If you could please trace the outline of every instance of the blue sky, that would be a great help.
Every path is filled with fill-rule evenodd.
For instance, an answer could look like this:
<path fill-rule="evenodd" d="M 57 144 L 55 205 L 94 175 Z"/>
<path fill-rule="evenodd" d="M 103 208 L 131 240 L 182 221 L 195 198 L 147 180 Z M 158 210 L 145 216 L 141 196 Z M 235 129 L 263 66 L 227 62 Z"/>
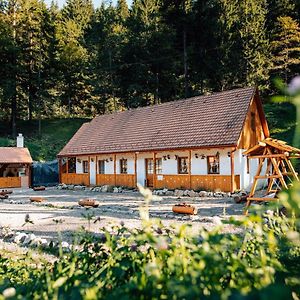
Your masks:
<path fill-rule="evenodd" d="M 109 2 L 111 1 L 103 0 L 93 0 L 94 5 L 95 7 L 99 7 L 102 2 L 110 3 Z M 66 0 L 55 0 L 58 4 L 61 8 L 62 7 Z M 53 0 L 44 0 L 45 2 L 45 3 L 49 5 L 52 1 Z M 127 3 L 130 4 L 132 3 L 132 0 L 127 0 Z M 113 0 L 113 3 L 116 3 L 117 1 L 118 0 Z"/>

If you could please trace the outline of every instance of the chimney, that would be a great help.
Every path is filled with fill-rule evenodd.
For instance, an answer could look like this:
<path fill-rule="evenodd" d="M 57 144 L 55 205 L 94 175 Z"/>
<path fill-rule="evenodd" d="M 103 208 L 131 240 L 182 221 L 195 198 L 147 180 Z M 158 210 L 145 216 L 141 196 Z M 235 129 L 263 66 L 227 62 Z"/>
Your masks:
<path fill-rule="evenodd" d="M 17 137 L 17 147 L 23 148 L 24 146 L 24 138 L 22 134 L 20 132 Z"/>

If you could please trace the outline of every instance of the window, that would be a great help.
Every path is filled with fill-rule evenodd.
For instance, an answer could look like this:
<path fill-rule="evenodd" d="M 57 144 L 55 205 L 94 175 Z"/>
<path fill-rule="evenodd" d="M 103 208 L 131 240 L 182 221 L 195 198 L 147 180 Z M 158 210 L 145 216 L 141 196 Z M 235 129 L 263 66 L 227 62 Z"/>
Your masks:
<path fill-rule="evenodd" d="M 188 158 L 186 157 L 179 157 L 177 158 L 178 162 L 178 174 L 188 174 Z"/>
<path fill-rule="evenodd" d="M 123 174 L 127 174 L 127 159 L 121 159 L 120 162 L 120 173 Z"/>
<path fill-rule="evenodd" d="M 86 160 L 84 160 L 82 161 L 83 165 L 83 173 L 89 173 L 88 161 Z"/>
<path fill-rule="evenodd" d="M 105 174 L 105 160 L 98 160 L 98 174 Z"/>
<path fill-rule="evenodd" d="M 147 167 L 146 165 L 147 169 L 147 174 L 153 174 L 154 167 L 153 164 L 153 159 L 147 159 L 146 161 Z M 161 158 L 157 158 L 156 161 L 156 174 L 162 174 L 162 160 Z"/>
<path fill-rule="evenodd" d="M 156 161 L 156 174 L 162 174 L 162 160 L 161 158 L 157 158 Z"/>
<path fill-rule="evenodd" d="M 219 174 L 219 157 L 217 156 L 207 156 L 208 172 L 208 174 Z"/>
<path fill-rule="evenodd" d="M 76 158 L 74 157 L 70 158 L 68 158 L 68 173 L 76 173 Z"/>

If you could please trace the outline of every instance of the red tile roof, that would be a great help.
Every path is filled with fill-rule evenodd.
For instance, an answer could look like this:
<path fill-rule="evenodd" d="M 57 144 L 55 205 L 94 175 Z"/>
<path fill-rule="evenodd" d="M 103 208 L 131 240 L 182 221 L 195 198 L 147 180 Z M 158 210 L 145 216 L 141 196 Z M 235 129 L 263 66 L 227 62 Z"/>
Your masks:
<path fill-rule="evenodd" d="M 31 163 L 33 162 L 30 154 L 28 149 L 27 148 L 15 147 L 0 147 L 0 163 Z"/>
<path fill-rule="evenodd" d="M 199 96 L 183 100 L 179 100 L 166 103 L 98 116 L 88 123 L 83 124 L 79 130 L 61 151 L 58 156 L 125 152 L 155 150 L 218 146 L 236 145 L 242 130 L 243 126 L 249 107 L 251 101 L 256 91 L 255 87 L 247 87 L 213 94 L 205 96 Z"/>

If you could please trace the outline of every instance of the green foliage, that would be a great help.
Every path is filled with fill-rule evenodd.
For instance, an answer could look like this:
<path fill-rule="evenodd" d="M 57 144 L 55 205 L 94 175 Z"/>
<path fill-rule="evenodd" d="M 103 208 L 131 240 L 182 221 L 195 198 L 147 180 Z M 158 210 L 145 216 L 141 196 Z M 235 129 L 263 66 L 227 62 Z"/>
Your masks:
<path fill-rule="evenodd" d="M 280 299 L 298 299 L 300 288 L 299 274 L 300 250 L 300 184 L 296 183 L 293 188 L 280 194 L 281 204 L 253 209 L 251 216 L 229 221 L 234 226 L 242 226 L 245 233 L 238 235 L 230 235 L 222 233 L 221 226 L 209 231 L 203 228 L 195 234 L 190 226 L 182 225 L 166 228 L 157 220 L 148 220 L 146 204 L 153 199 L 146 189 L 141 191 L 148 200 L 142 208 L 143 229 L 127 229 L 123 225 L 113 226 L 110 230 L 103 228 L 97 237 L 81 233 L 79 246 L 70 252 L 62 253 L 54 263 L 42 261 L 38 264 L 30 257 L 23 257 L 16 260 L 8 252 L 0 255 L 0 291 L 2 295 L 15 293 L 15 298 L 46 299 L 194 299 L 267 299 L 273 297 Z M 281 205 L 285 208 L 285 215 L 282 214 Z M 0 293 L 0 300 L 4 298 Z"/>

